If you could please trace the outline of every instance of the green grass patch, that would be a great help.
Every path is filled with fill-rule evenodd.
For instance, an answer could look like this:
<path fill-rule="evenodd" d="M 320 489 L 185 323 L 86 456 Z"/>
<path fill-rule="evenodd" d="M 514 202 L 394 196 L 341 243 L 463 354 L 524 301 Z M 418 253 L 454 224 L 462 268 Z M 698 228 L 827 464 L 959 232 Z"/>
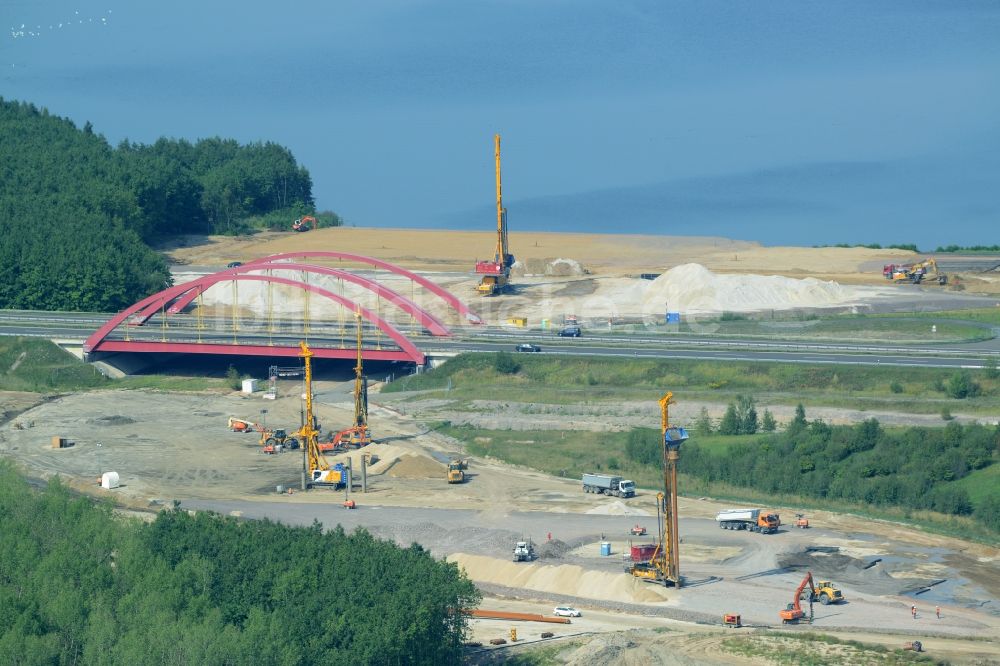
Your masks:
<path fill-rule="evenodd" d="M 42 393 L 53 393 L 99 389 L 155 389 L 169 391 L 196 391 L 226 388 L 224 380 L 204 377 L 187 377 L 163 375 L 139 375 L 116 379 L 105 377 L 93 366 L 82 361 L 50 341 L 36 338 L 0 337 L 0 390 Z"/>
<path fill-rule="evenodd" d="M 415 390 L 444 391 L 446 396 L 454 400 L 479 399 L 488 394 L 492 399 L 535 402 L 554 404 L 583 403 L 660 396 L 667 387 L 688 397 L 728 403 L 738 393 L 753 394 L 759 403 L 795 404 L 799 402 L 845 406 L 847 400 L 856 408 L 884 408 L 938 414 L 945 405 L 954 411 L 985 412 L 1000 406 L 1000 376 L 986 370 L 967 373 L 981 388 L 978 396 L 961 400 L 948 398 L 944 390 L 956 370 L 932 368 L 783 363 L 604 358 L 534 355 L 518 357 L 516 372 L 497 371 L 497 354 L 463 354 L 428 372 L 403 378 L 383 388 L 386 393 Z"/>
<path fill-rule="evenodd" d="M 990 307 L 988 308 L 975 308 L 960 310 L 955 310 L 931 312 L 890 313 L 867 315 L 873 318 L 898 319 L 919 319 L 931 323 L 935 320 L 952 320 L 978 322 L 991 325 L 1000 325 L 1000 307 Z"/>
<path fill-rule="evenodd" d="M 971 501 L 978 506 L 989 497 L 996 497 L 1000 500 L 1000 462 L 972 472 L 965 477 L 949 484 L 954 487 L 964 489 L 968 494 Z"/>
<path fill-rule="evenodd" d="M 935 660 L 923 654 L 899 649 L 891 650 L 883 646 L 850 640 L 843 640 L 829 635 L 813 633 L 765 632 L 731 637 L 722 641 L 723 651 L 755 659 L 765 659 L 772 663 L 801 666 L 900 666 L 906 664 L 936 664 Z"/>
<path fill-rule="evenodd" d="M 505 666 L 557 666 L 566 662 L 558 657 L 562 653 L 576 649 L 580 646 L 580 642 L 562 642 L 546 644 L 521 651 L 516 654 L 507 654 L 503 656 L 502 661 L 495 661 L 491 659 L 488 663 L 501 663 Z"/>
<path fill-rule="evenodd" d="M 45 339 L 0 337 L 0 390 L 34 392 L 42 393 L 96 388 L 110 385 L 110 381 L 92 366 L 86 364 Z"/>
<path fill-rule="evenodd" d="M 905 324 L 899 320 L 909 318 L 904 315 L 891 318 L 868 315 L 839 315 L 831 317 L 799 318 L 773 318 L 724 317 L 683 322 L 669 333 L 664 325 L 633 327 L 632 333 L 656 333 L 720 337 L 794 340 L 820 342 L 870 343 L 874 342 L 900 344 L 924 343 L 954 343 L 987 340 L 994 337 L 987 324 L 993 323 L 985 319 L 979 324 L 977 319 L 963 320 L 954 317 L 928 313 L 926 317 L 912 318 Z"/>

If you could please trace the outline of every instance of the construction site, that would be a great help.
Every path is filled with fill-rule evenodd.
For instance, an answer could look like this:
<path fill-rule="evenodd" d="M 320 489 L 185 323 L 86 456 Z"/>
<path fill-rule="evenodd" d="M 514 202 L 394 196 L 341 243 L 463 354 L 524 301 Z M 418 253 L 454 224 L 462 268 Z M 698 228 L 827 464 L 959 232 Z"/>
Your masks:
<path fill-rule="evenodd" d="M 302 380 L 281 380 L 276 400 L 241 394 L 184 395 L 153 392 L 96 392 L 62 396 L 27 409 L 0 427 L 0 450 L 36 478 L 57 474 L 78 490 L 112 498 L 139 514 L 180 502 L 182 507 L 305 525 L 317 519 L 327 526 L 360 527 L 404 545 L 415 542 L 460 565 L 486 594 L 482 609 L 551 616 L 552 607 L 567 604 L 583 612 L 567 626 L 518 621 L 518 643 L 538 642 L 545 631 L 597 640 L 607 632 L 646 629 L 649 634 L 625 642 L 640 655 L 664 641 L 695 659 L 713 629 L 724 627 L 724 615 L 737 615 L 743 628 L 782 627 L 787 606 L 798 601 L 803 626 L 891 646 L 920 639 L 925 649 L 963 663 L 961 656 L 995 655 L 1000 618 L 997 549 L 848 515 L 810 511 L 808 529 L 798 528 L 791 509 L 767 508 L 781 517 L 773 533 L 748 529 L 721 529 L 717 518 L 733 504 L 679 496 L 669 488 L 637 488 L 632 498 L 583 492 L 580 479 L 558 478 L 466 454 L 460 443 L 432 431 L 393 407 L 400 394 L 382 402 L 375 393 L 367 411 L 372 444 L 314 456 L 320 438 L 311 428 L 299 429 Z M 353 382 L 318 382 L 311 412 L 320 424 L 351 424 L 354 416 Z M 296 448 L 265 454 L 257 431 L 232 431 L 227 420 L 234 414 L 259 416 L 264 404 L 269 428 L 279 424 L 305 442 L 306 456 Z M 827 605 L 809 591 L 797 596 L 796 587 L 807 573 L 836 587 L 844 601 Z M 473 643 L 507 636 L 511 619 L 473 618 Z M 684 430 L 668 424 L 665 451 L 682 467 Z M 510 555 L 517 542 L 531 540 L 533 557 L 513 563 Z M 108 469 L 119 477 L 118 487 L 103 489 L 97 484 Z M 54 449 L 50 441 L 59 435 L 71 435 L 74 446 Z M 313 490 L 302 491 L 303 469 L 308 469 Z M 918 619 L 909 614 L 914 602 L 921 609 Z M 933 615 L 934 605 L 944 609 L 940 620 Z M 451 482 L 455 471 L 462 471 L 462 482 Z"/>
<path fill-rule="evenodd" d="M 689 497 L 678 483 L 693 410 L 679 389 L 605 407 L 608 414 L 576 418 L 572 405 L 550 415 L 521 403 L 486 409 L 402 392 L 384 393 L 366 369 L 361 308 L 344 314 L 312 304 L 312 321 L 339 318 L 343 358 L 318 360 L 310 342 L 299 342 L 297 354 L 242 389 L 191 393 L 93 391 L 42 397 L 31 394 L 4 395 L 6 418 L 0 425 L 0 452 L 35 480 L 59 476 L 79 491 L 113 499 L 125 510 L 142 516 L 170 506 L 306 525 L 360 527 L 405 546 L 414 542 L 461 567 L 485 594 L 479 612 L 470 620 L 469 659 L 485 661 L 546 641 L 566 641 L 560 663 L 757 664 L 721 648 L 733 632 L 814 631 L 897 649 L 905 647 L 956 663 L 1000 662 L 1000 551 L 992 547 L 855 515 Z M 939 298 L 942 308 L 972 301 L 992 302 L 1000 288 L 996 269 L 964 271 L 957 283 L 982 287 L 956 292 L 954 274 L 904 251 L 855 248 L 765 248 L 748 241 L 524 234 L 511 243 L 501 193 L 499 136 L 495 137 L 496 233 L 321 229 L 310 215 L 295 221 L 295 232 L 242 238 L 192 239 L 168 250 L 178 282 L 225 266 L 322 246 L 393 260 L 458 295 L 488 324 L 585 338 L 594 327 L 663 319 L 663 315 L 807 309 L 895 311 Z M 622 416 L 660 431 L 663 475 L 656 487 L 638 487 L 629 479 L 598 472 L 568 479 L 469 453 L 461 441 L 437 432 L 433 424 L 487 417 L 506 429 L 601 429 Z M 199 291 L 199 312 L 237 310 L 232 289 Z M 269 286 L 242 290 L 239 309 L 260 307 Z M 279 309 L 286 316 L 301 315 L 301 306 L 286 298 Z M 444 306 L 420 302 L 433 315 L 446 319 Z M 468 257 L 473 246 L 487 259 Z"/>

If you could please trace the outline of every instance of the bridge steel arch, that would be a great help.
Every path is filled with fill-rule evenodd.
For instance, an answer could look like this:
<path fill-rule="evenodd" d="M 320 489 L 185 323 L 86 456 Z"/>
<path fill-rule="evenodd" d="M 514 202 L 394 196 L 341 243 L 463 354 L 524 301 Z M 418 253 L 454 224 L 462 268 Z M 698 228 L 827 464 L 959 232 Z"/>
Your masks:
<path fill-rule="evenodd" d="M 233 348 L 255 355 L 298 355 L 284 353 L 280 348 L 260 345 L 212 344 L 205 345 L 198 343 L 110 341 L 106 339 L 114 329 L 131 317 L 154 304 L 163 304 L 186 292 L 195 286 L 233 280 L 238 281 L 269 282 L 293 286 L 312 292 L 358 311 L 364 319 L 376 326 L 398 345 L 404 358 L 398 358 L 399 354 L 387 351 L 371 350 L 365 353 L 368 357 L 380 360 L 407 360 L 422 365 L 425 360 L 424 354 L 401 332 L 376 314 L 345 297 L 320 287 L 277 276 L 234 274 L 224 272 L 201 277 L 194 281 L 168 288 L 143 299 L 117 314 L 88 338 L 83 345 L 83 351 L 88 354 L 99 351 L 151 351 L 185 353 L 232 353 Z M 336 351 L 317 348 L 317 356 L 340 357 L 338 353 L 318 353 Z"/>
<path fill-rule="evenodd" d="M 213 276 L 232 276 L 260 270 L 288 270 L 315 273 L 337 277 L 361 286 L 367 289 L 413 316 L 432 336 L 451 336 L 451 331 L 435 316 L 423 309 L 401 294 L 379 283 L 343 270 L 307 264 L 289 263 L 282 262 L 277 264 L 257 264 L 240 267 L 213 274 Z M 179 313 L 214 283 L 206 284 L 200 278 L 182 285 L 191 288 L 179 296 L 165 311 L 169 314 Z M 130 321 L 134 325 L 144 325 L 156 312 L 160 311 L 166 300 L 158 300 L 145 308 Z M 297 281 L 303 285 L 307 283 Z"/>
<path fill-rule="evenodd" d="M 286 259 L 309 258 L 330 258 L 346 260 L 374 266 L 407 278 L 419 284 L 443 300 L 463 316 L 469 322 L 475 324 L 483 324 L 482 319 L 470 310 L 466 304 L 446 290 L 423 277 L 399 266 L 376 258 L 350 253 L 334 251 L 313 250 L 281 253 L 265 257 L 245 263 L 243 267 L 264 263 L 272 263 Z"/>

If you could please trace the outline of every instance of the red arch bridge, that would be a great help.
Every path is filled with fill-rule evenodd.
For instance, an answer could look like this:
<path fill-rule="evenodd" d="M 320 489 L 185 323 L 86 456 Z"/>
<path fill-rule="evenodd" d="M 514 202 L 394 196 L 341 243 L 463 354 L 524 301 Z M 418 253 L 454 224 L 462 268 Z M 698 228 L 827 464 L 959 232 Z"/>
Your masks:
<path fill-rule="evenodd" d="M 189 353 L 252 356 L 294 357 L 299 354 L 298 341 L 306 340 L 318 358 L 354 358 L 356 354 L 356 314 L 361 316 L 363 358 L 370 360 L 412 362 L 422 366 L 426 359 L 411 338 L 451 336 L 446 320 L 478 324 L 483 323 L 460 299 L 428 279 L 388 262 L 362 255 L 331 251 L 307 251 L 273 255 L 164 289 L 121 311 L 84 341 L 84 351 L 90 359 L 100 352 Z M 408 296 L 374 279 L 339 267 L 344 262 L 369 266 L 408 288 Z M 306 258 L 323 263 L 304 263 Z"/>

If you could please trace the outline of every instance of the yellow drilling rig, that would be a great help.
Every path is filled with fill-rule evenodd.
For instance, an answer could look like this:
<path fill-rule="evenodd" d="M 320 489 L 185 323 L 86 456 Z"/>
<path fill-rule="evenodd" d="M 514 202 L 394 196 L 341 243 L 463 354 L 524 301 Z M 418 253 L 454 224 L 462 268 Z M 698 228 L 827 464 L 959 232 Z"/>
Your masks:
<path fill-rule="evenodd" d="M 657 546 L 649 560 L 632 563 L 625 569 L 634 576 L 642 579 L 680 587 L 682 583 L 679 567 L 679 546 L 677 500 L 677 464 L 681 444 L 688 439 L 688 432 L 683 428 L 670 426 L 668 410 L 673 398 L 672 392 L 667 392 L 659 401 L 661 409 L 661 426 L 664 467 L 664 491 L 657 494 L 658 529 L 659 536 Z"/>
<path fill-rule="evenodd" d="M 351 426 L 332 435 L 329 441 L 322 442 L 318 445 L 321 451 L 338 451 L 350 448 L 361 448 L 372 443 L 371 433 L 368 426 L 368 403 L 367 380 L 363 372 L 362 349 L 362 317 L 360 311 L 355 312 L 357 336 L 356 347 L 357 351 L 355 371 L 354 404 L 354 420 Z"/>
<path fill-rule="evenodd" d="M 305 395 L 306 411 L 303 425 L 296 434 L 305 445 L 304 455 L 305 461 L 305 485 L 307 489 L 318 486 L 324 487 L 343 488 L 348 482 L 348 474 L 344 465 L 340 463 L 331 466 L 326 460 L 319 447 L 319 431 L 316 426 L 313 410 L 312 370 L 311 361 L 314 354 L 305 342 L 300 342 L 300 357 L 304 359 Z"/>
<path fill-rule="evenodd" d="M 496 134 L 495 141 L 496 204 L 497 208 L 497 243 L 494 257 L 492 261 L 477 261 L 475 268 L 476 273 L 482 275 L 481 281 L 476 289 L 481 295 L 488 296 L 497 295 L 507 290 L 509 286 L 510 272 L 515 260 L 513 255 L 509 253 L 507 229 L 507 212 L 502 203 L 500 143 L 500 135 Z"/>

